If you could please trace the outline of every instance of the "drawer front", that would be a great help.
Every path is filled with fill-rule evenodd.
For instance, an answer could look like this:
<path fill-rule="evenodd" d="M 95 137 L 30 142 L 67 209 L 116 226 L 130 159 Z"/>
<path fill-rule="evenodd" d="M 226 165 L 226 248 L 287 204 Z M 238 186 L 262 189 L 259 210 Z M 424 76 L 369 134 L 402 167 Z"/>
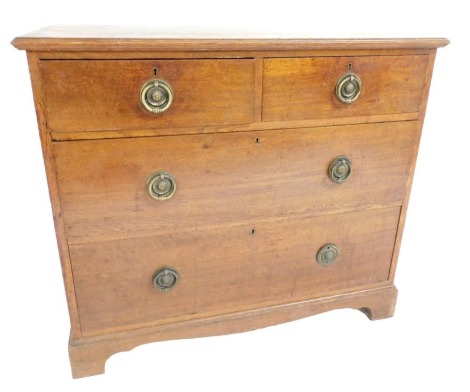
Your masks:
<path fill-rule="evenodd" d="M 222 60 L 88 60 L 84 61 L 46 60 L 41 62 L 48 128 L 54 131 L 85 131 L 141 129 L 251 123 L 254 119 L 254 60 L 248 59 Z M 159 114 L 152 113 L 145 109 L 140 97 L 142 86 L 149 80 L 158 78 L 168 82 L 174 94 L 173 102 L 167 111 Z"/>
<path fill-rule="evenodd" d="M 262 117 L 264 121 L 302 120 L 333 117 L 365 116 L 370 115 L 418 112 L 421 103 L 428 60 L 426 55 L 415 56 L 385 56 L 339 57 L 265 59 L 263 79 L 263 110 Z M 361 82 L 361 89 L 358 98 L 352 103 L 343 103 L 337 97 L 335 92 L 338 79 L 349 71 L 358 75 Z"/>
<path fill-rule="evenodd" d="M 404 195 L 416 139 L 416 122 L 378 124 L 242 133 L 67 142 L 54 143 L 54 151 L 62 210 L 69 243 L 84 243 L 132 237 L 151 236 L 158 232 L 170 233 L 228 225 L 236 221 L 254 222 L 270 217 L 317 215 L 327 212 L 337 212 L 364 207 L 400 205 Z M 175 177 L 176 191 L 171 199 L 164 201 L 155 200 L 147 193 L 146 182 L 151 174 L 162 169 Z M 348 156 L 352 165 L 352 173 L 348 180 L 342 183 L 333 182 L 329 176 L 329 165 L 339 156 Z"/>
<path fill-rule="evenodd" d="M 342 214 L 286 220 L 281 222 L 261 222 L 256 225 L 256 231 L 252 235 L 252 226 L 243 224 L 215 230 L 197 230 L 187 233 L 97 243 L 70 247 L 75 287 L 83 335 L 92 335 L 108 331 L 195 318 L 252 308 L 263 305 L 285 303 L 337 293 L 387 280 L 394 244 L 400 208 L 395 207 Z M 156 271 L 167 266 L 179 273 L 179 283 L 170 291 L 164 292 L 154 289 L 152 278 Z M 339 257 L 331 265 L 321 265 L 317 260 L 317 252 L 327 243 L 334 243 L 339 250 Z"/>

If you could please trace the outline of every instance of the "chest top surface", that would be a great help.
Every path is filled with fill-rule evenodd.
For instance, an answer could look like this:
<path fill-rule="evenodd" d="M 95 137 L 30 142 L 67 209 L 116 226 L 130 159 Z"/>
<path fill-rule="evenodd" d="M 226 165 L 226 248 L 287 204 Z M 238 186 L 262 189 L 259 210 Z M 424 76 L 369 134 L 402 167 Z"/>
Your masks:
<path fill-rule="evenodd" d="M 372 49 L 431 49 L 445 46 L 450 42 L 444 38 L 315 38 L 309 32 L 287 33 L 246 30 L 231 30 L 224 28 L 168 28 L 132 26 L 62 26 L 58 25 L 46 27 L 31 33 L 15 38 L 12 44 L 19 49 L 34 51 L 86 51 L 90 50 L 105 51 L 141 51 L 150 49 L 155 50 L 187 50 L 208 51 L 241 50 L 245 51 L 260 50 L 289 50 L 294 48 L 298 50 L 349 50 Z"/>

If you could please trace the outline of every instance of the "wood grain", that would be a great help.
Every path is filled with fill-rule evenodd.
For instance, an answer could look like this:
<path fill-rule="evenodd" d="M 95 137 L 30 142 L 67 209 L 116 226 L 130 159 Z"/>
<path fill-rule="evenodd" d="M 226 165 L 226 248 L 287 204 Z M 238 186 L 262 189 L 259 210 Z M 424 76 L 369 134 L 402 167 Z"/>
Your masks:
<path fill-rule="evenodd" d="M 304 58 L 300 59 L 265 59 L 263 99 L 263 121 L 301 120 L 313 118 L 348 117 L 366 115 L 417 112 L 420 107 L 428 58 L 424 56 L 387 56 L 379 57 Z M 349 105 L 339 101 L 335 94 L 335 87 L 338 79 L 349 70 L 349 64 L 362 81 L 362 90 L 358 100 Z"/>
<path fill-rule="evenodd" d="M 55 173 L 56 168 L 52 150 L 53 149 L 50 134 L 47 130 L 45 114 L 43 91 L 43 86 L 39 66 L 40 62 L 36 53 L 28 53 L 28 63 L 32 85 L 33 95 L 36 111 L 40 138 L 49 191 L 56 235 L 58 249 L 59 251 L 62 274 L 64 280 L 65 290 L 71 325 L 71 338 L 77 338 L 81 336 L 80 325 L 75 293 L 75 287 L 73 283 L 72 271 L 69 252 L 62 213 L 62 209 L 59 198 L 59 194 L 57 180 Z"/>
<path fill-rule="evenodd" d="M 69 345 L 69 352 L 73 377 L 77 378 L 104 373 L 106 360 L 112 355 L 118 352 L 130 350 L 142 344 L 165 340 L 202 337 L 227 334 L 253 330 L 299 319 L 335 309 L 351 308 L 360 310 L 372 320 L 377 320 L 393 316 L 396 302 L 397 290 L 392 284 L 375 285 L 349 292 L 336 294 L 331 296 L 265 307 L 251 310 L 213 316 L 203 319 L 195 319 L 156 326 L 91 338 L 81 339 L 71 339 Z"/>
<path fill-rule="evenodd" d="M 390 122 L 413 121 L 418 120 L 418 112 L 404 113 L 395 114 L 329 118 L 288 121 L 264 122 L 258 122 L 247 124 L 219 126 L 209 126 L 177 128 L 149 129 L 99 131 L 89 132 L 85 131 L 61 132 L 56 131 L 51 134 L 52 140 L 57 141 L 89 140 L 143 137 L 185 135 L 240 132 L 272 130 L 305 128 L 359 124 L 368 124 Z"/>
<path fill-rule="evenodd" d="M 258 222 L 255 226 L 244 224 L 213 230 L 197 230 L 169 235 L 163 231 L 156 232 L 153 237 L 140 238 L 71 246 L 73 272 L 83 336 L 87 336 L 157 324 L 204 317 L 208 314 L 220 314 L 277 303 L 284 303 L 307 298 L 315 298 L 387 280 L 400 208 L 396 207 L 299 219 L 291 219 L 281 222 Z M 152 276 L 159 268 L 171 267 L 180 273 L 180 283 L 169 293 L 158 292 L 152 285 Z M 337 244 L 340 250 L 340 258 L 330 266 L 323 266 L 317 263 L 316 254 L 323 245 L 331 242 Z"/>
<path fill-rule="evenodd" d="M 263 81 L 264 59 L 262 58 L 256 58 L 255 61 L 255 122 L 262 122 L 262 112 L 263 90 Z"/>
<path fill-rule="evenodd" d="M 69 243 L 74 244 L 132 237 L 151 236 L 157 231 L 171 233 L 240 222 L 294 215 L 315 215 L 374 205 L 399 205 L 404 195 L 416 132 L 416 122 L 397 123 L 223 134 L 68 142 L 53 143 L 64 219 Z M 164 202 L 156 201 L 148 196 L 145 185 L 149 175 L 158 170 L 167 170 L 176 177 L 177 191 L 173 198 Z M 340 155 L 347 155 L 353 163 L 353 173 L 346 183 L 336 184 L 330 180 L 327 173 L 331 160 Z"/>
<path fill-rule="evenodd" d="M 404 200 L 397 231 L 397 239 L 390 271 L 390 275 L 389 277 L 390 281 L 394 280 L 398 259 L 403 233 L 406 217 L 409 202 L 416 163 L 418 156 L 418 150 L 425 116 L 427 103 L 430 89 L 434 63 L 436 55 L 436 50 L 434 50 L 429 59 L 425 75 L 425 84 L 423 90 L 423 95 L 419 113 L 418 125 L 417 129 L 416 140 L 414 144 L 413 155 L 409 170 L 409 174 L 406 187 L 406 195 Z"/>
<path fill-rule="evenodd" d="M 63 131 L 84 131 L 121 130 L 141 128 L 166 128 L 188 126 L 195 127 L 203 125 L 249 123 L 254 121 L 255 77 L 255 65 L 253 59 L 209 60 L 156 60 L 67 61 L 41 61 L 41 68 L 44 85 L 44 93 L 47 104 L 46 109 L 48 127 L 52 130 Z M 154 114 L 147 111 L 140 102 L 140 91 L 143 84 L 154 77 L 166 80 L 172 86 L 174 93 L 174 100 L 168 111 L 160 114 Z M 154 68 L 158 69 L 157 77 L 154 74 Z"/>

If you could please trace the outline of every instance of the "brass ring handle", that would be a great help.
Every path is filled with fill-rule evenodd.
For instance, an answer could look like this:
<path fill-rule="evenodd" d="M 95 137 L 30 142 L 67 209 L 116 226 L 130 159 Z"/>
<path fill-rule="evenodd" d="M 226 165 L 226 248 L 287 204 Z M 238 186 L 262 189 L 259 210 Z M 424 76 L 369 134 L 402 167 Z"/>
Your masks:
<path fill-rule="evenodd" d="M 163 201 L 170 199 L 174 194 L 176 190 L 176 183 L 175 178 L 172 174 L 165 171 L 157 171 L 149 176 L 147 180 L 147 190 L 149 194 L 152 198 L 156 200 Z"/>
<path fill-rule="evenodd" d="M 327 266 L 331 264 L 337 260 L 340 254 L 338 246 L 334 244 L 329 243 L 327 244 L 326 244 L 320 248 L 317 254 L 317 259 L 318 263 L 322 265 Z"/>
<path fill-rule="evenodd" d="M 179 276 L 178 272 L 172 269 L 168 268 L 163 268 L 155 272 L 152 279 L 153 284 L 156 289 L 160 291 L 167 292 L 173 289 L 177 284 L 179 280 Z"/>
<path fill-rule="evenodd" d="M 331 163 L 328 171 L 330 179 L 334 182 L 338 183 L 342 183 L 346 181 L 350 176 L 352 172 L 352 163 L 350 159 L 346 156 L 342 155 L 335 158 Z"/>
<path fill-rule="evenodd" d="M 173 91 L 169 83 L 163 80 L 159 79 L 153 79 L 148 81 L 143 85 L 141 89 L 140 96 L 141 102 L 146 109 L 151 112 L 156 114 L 161 113 L 169 109 L 172 103 L 173 99 Z"/>
<path fill-rule="evenodd" d="M 349 72 L 340 77 L 337 82 L 336 87 L 336 95 L 339 100 L 344 103 L 350 104 L 356 100 L 359 96 L 361 92 L 362 86 L 361 80 L 358 75 L 352 72 Z"/>

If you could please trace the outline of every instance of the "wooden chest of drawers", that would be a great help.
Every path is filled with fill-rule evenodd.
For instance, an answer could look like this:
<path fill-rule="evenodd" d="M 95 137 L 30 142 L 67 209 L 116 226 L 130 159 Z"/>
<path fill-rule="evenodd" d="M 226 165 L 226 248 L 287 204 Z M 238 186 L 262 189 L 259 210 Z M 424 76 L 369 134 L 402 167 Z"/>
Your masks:
<path fill-rule="evenodd" d="M 14 46 L 27 52 L 71 321 L 70 356 L 74 378 L 103 372 L 106 359 L 113 354 L 148 342 L 246 331 L 344 307 L 359 309 L 375 320 L 393 315 L 397 291 L 393 282 L 436 50 L 449 42 L 445 39 L 343 40 L 178 37 L 151 31 L 73 28 L 48 28 L 13 40 Z"/>

